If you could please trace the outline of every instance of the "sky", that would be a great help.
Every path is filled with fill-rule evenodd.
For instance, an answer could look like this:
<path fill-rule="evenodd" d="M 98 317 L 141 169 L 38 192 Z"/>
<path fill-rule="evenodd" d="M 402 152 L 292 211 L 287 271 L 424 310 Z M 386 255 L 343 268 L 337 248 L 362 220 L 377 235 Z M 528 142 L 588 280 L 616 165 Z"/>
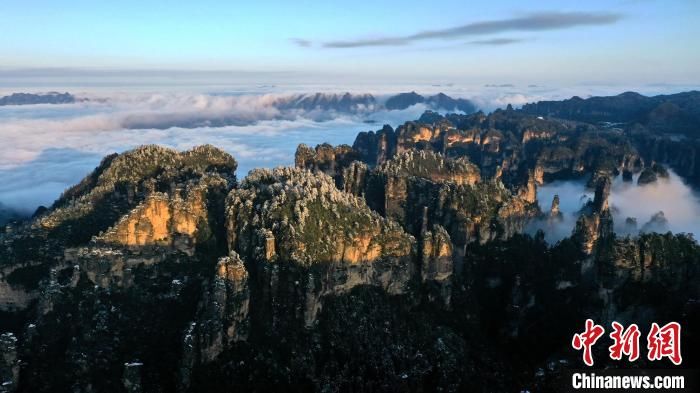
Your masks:
<path fill-rule="evenodd" d="M 700 32 L 700 2 L 695 0 L 670 0 L 508 1 L 365 1 L 179 1 L 123 0 L 118 2 L 26 0 L 3 0 L 1 10 L 3 32 L 0 36 L 0 78 L 70 77 L 105 74 L 132 77 L 190 76 L 215 79 L 234 77 L 249 81 L 282 81 L 369 83 L 377 82 L 583 84 L 603 83 L 688 85 L 700 82 L 700 47 L 696 42 Z"/>

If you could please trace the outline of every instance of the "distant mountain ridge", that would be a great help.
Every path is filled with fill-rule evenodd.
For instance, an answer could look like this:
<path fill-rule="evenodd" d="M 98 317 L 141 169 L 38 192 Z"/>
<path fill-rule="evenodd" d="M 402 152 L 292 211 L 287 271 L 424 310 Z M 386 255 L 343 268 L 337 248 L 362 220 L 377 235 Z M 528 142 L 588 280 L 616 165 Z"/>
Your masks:
<path fill-rule="evenodd" d="M 547 116 L 592 123 L 599 122 L 608 122 L 637 123 L 657 132 L 684 134 L 690 136 L 700 136 L 700 131 L 697 126 L 700 122 L 700 91 L 690 91 L 669 95 L 645 96 L 635 92 L 627 92 L 614 96 L 593 97 L 585 99 L 575 96 L 569 99 L 561 101 L 542 101 L 524 105 L 520 111 L 532 115 Z"/>
<path fill-rule="evenodd" d="M 461 111 L 467 114 L 476 112 L 477 108 L 470 100 L 462 98 L 453 98 L 443 93 L 439 93 L 432 96 L 424 96 L 413 91 L 408 93 L 401 93 L 388 97 L 383 105 L 378 99 L 371 94 L 353 94 L 347 92 L 343 94 L 328 93 L 300 94 L 278 99 L 273 105 L 277 108 L 283 110 L 302 110 L 311 111 L 315 110 L 330 111 L 345 113 L 354 113 L 371 112 L 383 109 L 391 111 L 396 110 L 404 110 L 416 104 L 425 104 L 429 110 Z"/>
<path fill-rule="evenodd" d="M 8 96 L 0 97 L 0 106 L 13 105 L 25 105 L 48 104 L 68 104 L 77 102 L 76 97 L 69 93 L 48 92 L 44 94 L 22 93 L 14 93 Z"/>
<path fill-rule="evenodd" d="M 443 93 L 439 93 L 432 96 L 423 96 L 414 92 L 397 94 L 390 97 L 383 102 L 371 94 L 335 93 L 324 93 L 319 92 L 307 94 L 294 94 L 275 98 L 271 105 L 280 111 L 321 111 L 356 114 L 369 113 L 384 109 L 389 110 L 403 110 L 415 104 L 425 104 L 430 110 L 461 111 L 468 114 L 477 112 L 477 108 L 469 99 L 459 98 L 453 98 Z M 23 93 L 15 93 L 0 98 L 0 106 L 7 105 L 64 104 L 79 102 L 87 99 L 80 99 L 69 93 L 50 92 L 45 94 Z"/>
<path fill-rule="evenodd" d="M 457 99 L 451 97 L 443 93 L 439 93 L 432 96 L 425 97 L 413 91 L 409 93 L 402 93 L 389 97 L 385 104 L 386 109 L 391 110 L 402 110 L 420 103 L 424 103 L 430 109 L 436 110 L 441 109 L 452 111 L 458 110 L 469 114 L 477 111 L 477 107 L 469 100 L 461 98 Z"/>
<path fill-rule="evenodd" d="M 347 92 L 343 94 L 327 93 L 301 94 L 293 95 L 281 98 L 274 102 L 274 106 L 279 109 L 284 110 L 304 110 L 308 111 L 319 110 L 326 111 L 331 110 L 346 113 L 351 113 L 369 111 L 373 111 L 377 106 L 377 102 L 374 96 L 370 94 L 352 94 Z"/>

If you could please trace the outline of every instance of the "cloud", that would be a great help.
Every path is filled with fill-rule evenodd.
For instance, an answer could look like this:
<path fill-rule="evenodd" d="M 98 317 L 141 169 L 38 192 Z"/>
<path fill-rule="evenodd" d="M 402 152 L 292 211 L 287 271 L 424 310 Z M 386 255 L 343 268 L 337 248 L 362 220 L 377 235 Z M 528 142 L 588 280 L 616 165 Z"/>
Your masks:
<path fill-rule="evenodd" d="M 328 111 L 277 108 L 280 102 L 296 101 L 302 96 L 295 93 L 220 95 L 169 92 L 163 93 L 108 93 L 102 92 L 81 94 L 91 101 L 68 105 L 31 105 L 15 107 L 0 107 L 0 140 L 6 142 L 0 144 L 0 220 L 9 213 L 31 214 L 39 205 L 49 205 L 68 187 L 78 182 L 99 164 L 101 157 L 114 152 L 121 152 L 145 144 L 157 144 L 182 150 L 208 143 L 230 152 L 239 163 L 238 176 L 243 177 L 252 168 L 294 164 L 294 153 L 299 143 L 314 145 L 326 142 L 333 144 L 351 144 L 358 132 L 378 128 L 387 123 L 396 125 L 418 117 L 426 107 L 402 111 L 376 111 L 361 115 Z M 365 120 L 377 121 L 370 125 Z"/>
<path fill-rule="evenodd" d="M 495 39 L 478 40 L 467 42 L 470 44 L 476 45 L 493 46 L 498 46 L 512 44 L 526 41 L 524 39 L 508 38 L 493 38 Z"/>
<path fill-rule="evenodd" d="M 396 37 L 394 38 L 382 38 L 361 40 L 349 41 L 333 41 L 324 43 L 321 45 L 325 48 L 351 48 L 362 47 L 385 46 L 401 46 L 409 44 L 413 39 L 407 38 Z"/>
<path fill-rule="evenodd" d="M 582 26 L 610 25 L 622 19 L 622 15 L 616 13 L 600 12 L 542 12 L 514 18 L 476 22 L 450 28 L 425 31 L 403 36 L 333 41 L 324 42 L 321 46 L 327 48 L 347 48 L 406 45 L 416 41 L 435 39 L 451 39 L 470 36 L 487 35 L 513 31 L 541 31 L 565 29 Z M 500 39 L 486 40 L 487 41 L 496 41 Z"/>
<path fill-rule="evenodd" d="M 206 94 L 172 91 L 158 93 L 140 92 L 111 92 L 100 89 L 92 92 L 72 92 L 91 101 L 65 105 L 0 106 L 0 142 L 0 171 L 0 204 L 7 208 L 30 214 L 39 204 L 48 205 L 66 188 L 78 182 L 96 166 L 104 155 L 133 148 L 142 144 L 159 144 L 182 150 L 206 143 L 213 144 L 233 154 L 239 162 L 238 176 L 244 176 L 251 168 L 293 164 L 295 149 L 299 143 L 314 145 L 322 142 L 351 144 L 358 132 L 379 129 L 384 124 L 396 126 L 419 117 L 427 107 L 419 104 L 400 111 L 370 110 L 359 115 L 327 111 L 288 110 L 277 107 L 276 103 L 294 101 L 300 97 L 300 91 L 277 90 L 273 93 L 261 94 L 254 93 Z M 616 94 L 631 87 L 592 86 L 569 88 L 552 87 L 531 89 L 476 87 L 473 91 L 461 85 L 443 84 L 439 86 L 394 85 L 381 87 L 358 87 L 352 93 L 374 93 L 379 103 L 395 92 L 416 90 L 425 95 L 435 94 L 442 91 L 456 98 L 468 98 L 486 112 L 510 104 L 517 106 L 537 100 L 569 98 L 573 95 L 605 95 Z M 647 221 L 651 213 L 627 211 L 621 207 L 627 206 L 621 200 L 613 200 L 625 215 L 635 215 L 641 224 Z M 673 227 L 683 222 L 670 207 L 651 205 L 665 212 Z M 562 209 L 566 208 L 567 198 L 562 197 Z M 570 201 L 578 202 L 575 191 Z M 542 203 L 551 204 L 551 195 Z M 567 226 L 564 232 L 568 234 L 573 226 Z M 698 223 L 697 216 L 690 217 Z"/>
<path fill-rule="evenodd" d="M 312 44 L 312 42 L 308 40 L 299 38 L 291 38 L 290 41 L 298 46 L 303 47 L 310 47 Z"/>
<path fill-rule="evenodd" d="M 669 169 L 670 177 L 649 185 L 639 186 L 635 183 L 639 175 L 635 175 L 633 182 L 623 182 L 620 175 L 614 179 L 609 200 L 613 216 L 614 231 L 620 235 L 635 235 L 657 212 L 662 211 L 668 222 L 667 230 L 677 233 L 687 233 L 700 234 L 700 198 L 674 171 Z M 577 219 L 577 213 L 586 201 L 593 198 L 592 191 L 585 186 L 585 181 L 556 181 L 537 188 L 539 204 L 543 211 L 548 212 L 554 195 L 560 195 L 560 209 L 563 214 L 563 220 L 558 222 L 550 222 L 546 220 L 536 220 L 528 224 L 527 232 L 532 233 L 539 229 L 545 231 L 545 238 L 552 243 L 571 235 Z M 636 218 L 638 225 L 636 231 L 629 231 L 624 222 L 629 217 Z M 654 229 L 662 229 L 658 226 L 650 226 Z"/>

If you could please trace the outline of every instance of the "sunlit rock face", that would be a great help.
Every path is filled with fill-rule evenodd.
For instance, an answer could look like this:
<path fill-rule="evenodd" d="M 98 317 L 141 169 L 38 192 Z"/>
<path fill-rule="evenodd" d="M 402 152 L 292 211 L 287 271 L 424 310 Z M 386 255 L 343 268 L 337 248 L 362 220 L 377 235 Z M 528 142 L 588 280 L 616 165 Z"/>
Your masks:
<path fill-rule="evenodd" d="M 260 170 L 252 172 L 239 187 L 230 193 L 227 203 L 227 225 L 229 236 L 229 248 L 245 256 L 260 257 L 265 261 L 280 260 L 305 265 L 328 262 L 339 262 L 351 264 L 374 261 L 383 256 L 393 256 L 400 257 L 408 255 L 410 248 L 404 247 L 411 242 L 408 236 L 402 235 L 400 228 L 368 209 L 363 200 L 338 190 L 329 176 L 296 169 L 280 168 L 272 171 Z"/>
<path fill-rule="evenodd" d="M 359 285 L 372 285 L 380 287 L 390 293 L 403 293 L 414 270 L 413 258 L 416 240 L 396 224 L 383 218 L 368 208 L 363 200 L 338 190 L 331 178 L 323 174 L 298 169 L 281 168 L 273 170 L 255 170 L 228 196 L 226 211 L 229 249 L 238 253 L 245 260 L 252 276 L 270 284 L 258 288 L 260 301 L 273 311 L 265 316 L 274 328 L 278 323 L 294 323 L 295 315 L 289 315 L 278 301 L 301 308 L 300 318 L 307 325 L 313 325 L 317 312 L 322 308 L 322 298 L 328 294 L 345 292 Z"/>
<path fill-rule="evenodd" d="M 77 185 L 67 190 L 50 210 L 41 215 L 32 225 L 34 236 L 45 236 L 62 244 L 82 245 L 93 239 L 99 243 L 118 246 L 139 247 L 154 245 L 171 247 L 183 250 L 190 249 L 199 241 L 204 241 L 212 236 L 208 231 L 211 202 L 217 198 L 215 194 L 221 194 L 218 198 L 222 200 L 228 188 L 235 184 L 236 161 L 228 154 L 211 146 L 200 146 L 184 153 L 156 146 L 144 146 L 129 152 L 107 157 L 96 170 Z M 61 249 L 56 247 L 46 251 Z"/>
<path fill-rule="evenodd" d="M 531 172 L 528 177 L 528 180 L 525 186 L 521 187 L 519 191 L 518 196 L 526 202 L 531 204 L 537 202 L 537 183 L 536 178 L 533 172 Z"/>
<path fill-rule="evenodd" d="M 223 215 L 223 200 L 228 190 L 235 182 L 236 161 L 228 154 L 211 146 L 201 146 L 182 152 L 156 146 L 145 146 L 125 153 L 106 157 L 97 168 L 77 185 L 67 190 L 51 208 L 44 211 L 32 222 L 18 227 L 0 239 L 6 247 L 0 248 L 3 278 L 0 282 L 0 291 L 6 292 L 5 301 L 7 307 L 24 308 L 39 296 L 44 309 L 51 310 L 51 303 L 39 291 L 41 275 L 58 270 L 72 276 L 84 274 L 97 285 L 129 285 L 132 275 L 131 268 L 141 265 L 150 265 L 161 260 L 170 252 L 183 252 L 191 256 L 196 245 L 223 237 L 216 218 L 219 209 Z M 145 247 L 157 247 L 162 249 L 149 255 L 140 252 Z M 69 288 L 76 286 L 63 283 Z"/>
<path fill-rule="evenodd" d="M 95 240 L 100 243 L 119 245 L 131 247 L 138 247 L 155 245 L 177 247 L 184 251 L 192 248 L 199 241 L 205 241 L 212 235 L 208 204 L 210 198 L 222 200 L 228 189 L 228 182 L 220 176 L 205 176 L 197 181 L 186 185 L 184 190 L 176 188 L 169 193 L 155 192 L 148 195 L 145 200 L 126 215 L 114 226 Z"/>

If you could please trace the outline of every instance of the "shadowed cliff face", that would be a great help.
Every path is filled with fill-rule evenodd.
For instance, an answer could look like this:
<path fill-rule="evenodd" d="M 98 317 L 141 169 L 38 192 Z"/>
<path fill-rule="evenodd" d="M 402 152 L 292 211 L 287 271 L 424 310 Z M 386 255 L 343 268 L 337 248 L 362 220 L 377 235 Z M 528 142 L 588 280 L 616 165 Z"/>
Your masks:
<path fill-rule="evenodd" d="M 684 325 L 684 361 L 695 367 L 697 339 L 700 249 L 691 236 L 648 234 L 622 239 L 613 234 L 614 199 L 611 195 L 611 176 L 654 168 L 621 133 L 579 123 L 539 119 L 509 109 L 488 115 L 424 115 L 419 121 L 360 135 L 353 146 L 299 146 L 295 167 L 253 171 L 239 183 L 233 174 L 238 163 L 231 156 L 209 145 L 182 152 L 150 146 L 106 158 L 98 168 L 32 221 L 8 227 L 0 237 L 0 377 L 10 382 L 8 391 L 263 391 L 271 389 L 322 391 L 378 390 L 511 391 L 553 391 L 563 376 L 562 368 L 581 366 L 580 354 L 570 350 L 571 336 L 586 318 L 648 325 L 651 321 L 676 320 Z M 523 235 L 526 224 L 536 217 L 556 226 L 569 202 L 564 196 L 547 201 L 550 211 L 542 212 L 537 201 L 538 188 L 555 178 L 590 180 L 595 196 L 581 208 L 575 232 L 553 245 L 545 243 L 543 234 Z M 597 353 L 601 366 L 617 366 Z M 639 367 L 664 366 L 640 359 Z"/>

